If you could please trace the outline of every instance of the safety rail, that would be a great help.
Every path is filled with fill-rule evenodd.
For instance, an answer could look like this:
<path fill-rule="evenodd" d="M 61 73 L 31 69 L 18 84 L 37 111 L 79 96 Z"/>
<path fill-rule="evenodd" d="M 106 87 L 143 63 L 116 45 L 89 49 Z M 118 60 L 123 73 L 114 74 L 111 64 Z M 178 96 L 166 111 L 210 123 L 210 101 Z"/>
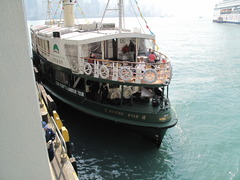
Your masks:
<path fill-rule="evenodd" d="M 56 133 L 56 136 L 58 140 L 57 140 L 55 144 L 57 148 L 58 147 L 60 146 L 58 145 L 61 145 L 61 158 L 64 159 L 67 157 L 67 148 L 66 143 L 62 135 L 62 134 L 59 129 L 53 117 L 51 115 L 50 121 L 51 119 L 51 124 L 52 124 Z M 60 144 L 59 143 L 60 141 Z"/>
<path fill-rule="evenodd" d="M 50 121 L 50 123 L 52 127 L 56 133 L 56 137 L 55 147 L 58 148 L 61 144 L 61 156 L 62 162 L 65 162 L 67 158 L 67 152 L 68 154 L 66 142 L 62 134 L 59 129 L 60 128 L 57 124 L 56 121 L 53 116 L 55 116 L 54 110 L 50 114 L 50 110 L 52 110 L 51 106 L 53 106 L 49 99 L 50 97 L 46 92 L 44 88 L 41 84 L 36 83 L 36 85 L 38 93 L 40 104 L 41 107 L 45 108 L 46 113 L 49 114 L 50 118 L 49 119 L 47 115 L 47 119 L 44 120 L 46 121 Z M 58 119 L 60 121 L 61 121 L 59 117 Z M 61 124 L 62 126 L 62 123 Z"/>
<path fill-rule="evenodd" d="M 155 63 L 149 63 L 147 56 L 138 56 L 137 58 L 139 62 L 123 61 L 106 60 L 100 59 L 81 57 L 77 64 L 76 61 L 70 61 L 71 69 L 74 74 L 83 74 L 97 78 L 106 79 L 114 81 L 142 84 L 162 84 L 166 85 L 170 83 L 172 76 L 172 69 L 171 64 L 167 57 L 163 56 L 157 59 Z"/>

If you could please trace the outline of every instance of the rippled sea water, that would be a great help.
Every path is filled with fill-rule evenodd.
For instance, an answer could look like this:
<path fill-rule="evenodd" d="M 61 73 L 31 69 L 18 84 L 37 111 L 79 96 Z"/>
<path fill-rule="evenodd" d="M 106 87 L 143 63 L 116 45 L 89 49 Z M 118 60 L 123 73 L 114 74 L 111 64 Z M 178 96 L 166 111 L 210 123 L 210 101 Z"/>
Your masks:
<path fill-rule="evenodd" d="M 240 180 L 240 47 L 240 25 L 212 23 L 211 18 L 193 18 L 189 19 L 173 18 L 147 18 L 148 25 L 157 37 L 157 43 L 160 49 L 164 53 L 172 60 L 173 70 L 173 78 L 170 87 L 170 99 L 177 112 L 179 121 L 176 126 L 168 130 L 159 149 L 145 138 L 119 125 L 96 119 L 74 110 L 64 104 L 57 102 L 58 111 L 65 124 L 70 132 L 71 139 L 75 145 L 74 155 L 77 161 L 79 178 L 85 180 L 106 179 L 169 180 Z M 127 23 L 133 23 L 130 18 Z"/>

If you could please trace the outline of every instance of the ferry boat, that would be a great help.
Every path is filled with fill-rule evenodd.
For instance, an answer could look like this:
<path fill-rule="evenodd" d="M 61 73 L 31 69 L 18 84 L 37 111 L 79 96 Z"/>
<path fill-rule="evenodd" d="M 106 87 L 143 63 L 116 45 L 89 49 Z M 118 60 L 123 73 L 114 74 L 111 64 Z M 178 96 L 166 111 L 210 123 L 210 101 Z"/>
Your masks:
<path fill-rule="evenodd" d="M 220 23 L 229 23 L 240 24 L 240 0 L 224 0 L 217 4 L 216 5 L 214 9 L 214 13 L 213 22 Z"/>
<path fill-rule="evenodd" d="M 119 24 L 118 28 L 114 23 L 95 22 L 86 24 L 74 24 L 74 1 L 70 0 L 63 0 L 62 2 L 64 13 L 64 22 L 59 21 L 57 24 L 50 25 L 52 21 L 47 21 L 46 25 L 31 26 L 31 34 L 33 58 L 33 63 L 40 73 L 41 81 L 44 86 L 52 95 L 80 111 L 84 112 L 97 117 L 108 120 L 131 127 L 138 132 L 148 137 L 159 147 L 168 128 L 175 126 L 177 122 L 177 117 L 175 111 L 172 107 L 169 98 L 169 87 L 172 76 L 172 69 L 170 61 L 168 57 L 155 49 L 156 45 L 155 36 L 153 33 L 142 33 L 140 28 L 126 29 L 124 26 L 123 0 L 119 0 L 118 4 Z M 151 47 L 156 57 L 155 62 L 149 62 L 145 51 Z M 103 14 L 103 18 L 109 8 L 109 0 Z"/>

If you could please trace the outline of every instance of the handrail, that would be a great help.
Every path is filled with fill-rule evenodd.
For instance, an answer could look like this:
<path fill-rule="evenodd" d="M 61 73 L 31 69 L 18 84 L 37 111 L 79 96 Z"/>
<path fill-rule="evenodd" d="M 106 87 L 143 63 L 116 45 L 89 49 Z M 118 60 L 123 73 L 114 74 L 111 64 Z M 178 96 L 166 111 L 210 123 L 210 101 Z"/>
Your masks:
<path fill-rule="evenodd" d="M 67 154 L 67 148 L 66 143 L 62 135 L 62 134 L 59 129 L 55 121 L 54 120 L 54 119 L 51 115 L 51 118 L 50 118 L 52 122 L 52 123 L 54 126 L 54 128 L 57 133 L 56 134 L 58 138 L 58 139 L 61 143 L 62 147 L 62 151 L 61 154 Z"/>
<path fill-rule="evenodd" d="M 161 53 L 157 54 L 158 60 L 156 63 L 151 63 L 147 62 L 147 57 L 139 56 L 139 58 L 145 58 L 145 61 L 138 62 L 124 61 L 118 61 L 98 59 L 85 57 L 81 57 L 78 63 L 74 63 L 72 70 L 74 74 L 85 74 L 92 77 L 106 79 L 114 81 L 133 83 L 142 84 L 164 85 L 168 85 L 171 80 L 172 76 L 172 72 L 171 64 L 167 57 Z"/>

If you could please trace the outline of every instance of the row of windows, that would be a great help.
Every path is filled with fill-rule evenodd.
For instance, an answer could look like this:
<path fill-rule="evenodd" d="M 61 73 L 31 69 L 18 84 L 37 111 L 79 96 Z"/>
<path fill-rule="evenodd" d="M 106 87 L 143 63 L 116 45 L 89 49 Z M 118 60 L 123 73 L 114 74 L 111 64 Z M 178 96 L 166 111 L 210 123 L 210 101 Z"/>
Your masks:
<path fill-rule="evenodd" d="M 222 12 L 219 14 L 240 14 L 240 11 L 232 11 L 230 12 Z"/>
<path fill-rule="evenodd" d="M 50 53 L 50 45 L 48 40 L 40 39 L 42 38 L 37 38 L 37 45 L 39 50 L 46 55 L 49 55 Z"/>

